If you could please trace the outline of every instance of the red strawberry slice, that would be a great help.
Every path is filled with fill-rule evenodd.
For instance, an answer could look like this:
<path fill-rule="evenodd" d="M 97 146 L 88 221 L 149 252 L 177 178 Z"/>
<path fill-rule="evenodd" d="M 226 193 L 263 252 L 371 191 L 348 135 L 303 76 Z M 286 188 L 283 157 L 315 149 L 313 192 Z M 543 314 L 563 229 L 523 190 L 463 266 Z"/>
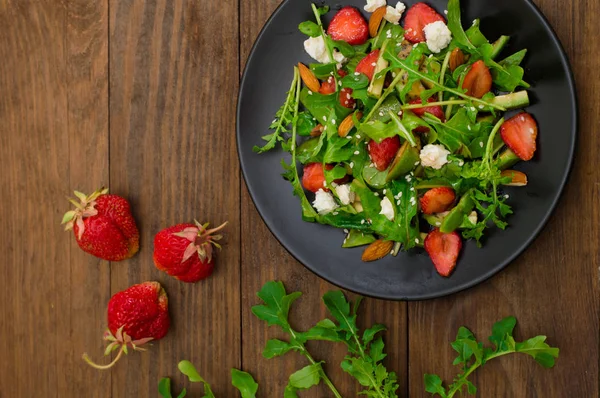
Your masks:
<path fill-rule="evenodd" d="M 455 193 L 453 189 L 448 187 L 439 187 L 428 190 L 420 200 L 421 209 L 424 214 L 432 214 L 447 211 L 455 201 Z"/>
<path fill-rule="evenodd" d="M 342 106 L 346 108 L 353 109 L 356 105 L 356 101 L 352 96 L 353 90 L 349 88 L 343 88 L 340 92 L 340 94 L 339 101 Z"/>
<path fill-rule="evenodd" d="M 374 50 L 359 62 L 355 70 L 356 73 L 363 73 L 369 78 L 370 82 L 373 78 L 377 62 L 379 58 L 380 50 Z"/>
<path fill-rule="evenodd" d="M 536 142 L 538 131 L 538 127 L 536 121 L 529 113 L 523 112 L 504 122 L 500 129 L 502 138 L 508 147 L 521 159 L 527 161 L 532 159 L 536 149 Z"/>
<path fill-rule="evenodd" d="M 348 75 L 349 74 L 345 71 L 341 69 L 340 68 L 337 72 L 340 77 L 342 78 Z"/>
<path fill-rule="evenodd" d="M 319 91 L 320 94 L 327 95 L 334 93 L 336 90 L 335 83 L 335 79 L 331 75 L 329 78 L 322 83 L 320 88 Z"/>
<path fill-rule="evenodd" d="M 489 69 L 485 64 L 483 60 L 479 60 L 474 63 L 465 77 L 462 87 L 467 90 L 466 94 L 477 98 L 481 98 L 492 89 L 492 76 Z"/>
<path fill-rule="evenodd" d="M 368 144 L 368 152 L 378 171 L 385 171 L 396 156 L 401 146 L 400 140 L 398 136 L 384 139 L 381 143 L 377 143 L 375 140 L 370 140 Z"/>
<path fill-rule="evenodd" d="M 369 37 L 369 30 L 367 22 L 356 8 L 348 6 L 341 9 L 333 18 L 327 30 L 328 35 L 334 40 L 338 41 L 342 40 L 352 45 L 360 45 L 365 43 Z"/>
<path fill-rule="evenodd" d="M 329 189 L 325 187 L 325 177 L 322 163 L 310 163 L 305 165 L 302 179 L 302 183 L 303 187 L 307 190 L 315 193 L 321 189 L 325 191 L 329 191 Z M 349 175 L 347 175 L 340 179 L 334 180 L 334 182 L 338 184 L 343 184 L 349 181 Z M 327 170 L 332 170 L 336 165 L 329 164 L 325 166 Z"/>
<path fill-rule="evenodd" d="M 437 271 L 441 276 L 448 277 L 453 271 L 456 265 L 457 259 L 462 248 L 462 241 L 458 233 L 454 232 L 447 234 L 440 232 L 439 229 L 435 229 L 427 235 L 424 244 L 425 249 L 429 255 L 435 266 Z"/>
<path fill-rule="evenodd" d="M 441 106 L 428 106 L 430 107 L 416 108 L 411 110 L 415 115 L 422 118 L 426 112 L 438 118 L 443 122 L 445 122 L 445 115 Z M 419 133 L 427 133 L 429 129 L 425 126 L 421 126 L 414 129 L 413 131 Z M 422 104 L 422 101 L 420 99 L 416 99 L 409 102 L 409 104 Z M 434 102 L 437 101 L 433 98 L 429 98 L 427 102 Z"/>
<path fill-rule="evenodd" d="M 445 19 L 432 8 L 424 3 L 421 2 L 416 4 L 407 11 L 405 18 L 405 38 L 412 43 L 418 43 L 426 41 L 424 30 L 424 27 L 432 23 L 439 21 L 445 22 Z"/>

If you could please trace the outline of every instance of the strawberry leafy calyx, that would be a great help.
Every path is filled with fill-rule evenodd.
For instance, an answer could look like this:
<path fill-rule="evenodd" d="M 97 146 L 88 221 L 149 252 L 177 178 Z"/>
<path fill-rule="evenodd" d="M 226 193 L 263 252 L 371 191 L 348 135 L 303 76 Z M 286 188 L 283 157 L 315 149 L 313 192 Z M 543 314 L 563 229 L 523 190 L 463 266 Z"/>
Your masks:
<path fill-rule="evenodd" d="M 79 202 L 71 198 L 67 199 L 75 206 L 75 210 L 71 210 L 64 214 L 61 224 L 65 224 L 65 231 L 72 230 L 76 223 L 78 227 L 78 234 L 77 238 L 80 240 L 84 232 L 84 224 L 83 220 L 88 217 L 95 216 L 99 212 L 95 209 L 96 201 L 99 197 L 108 193 L 108 188 L 103 187 L 89 195 L 87 195 L 78 191 L 74 191 L 75 196 L 79 199 Z"/>
<path fill-rule="evenodd" d="M 196 253 L 203 262 L 211 260 L 213 255 L 213 246 L 221 250 L 221 245 L 217 241 L 221 240 L 223 236 L 220 234 L 215 234 L 226 226 L 228 222 L 226 222 L 217 227 L 212 229 L 208 229 L 209 223 L 202 224 L 195 220 L 196 227 L 186 227 L 183 231 L 173 234 L 176 236 L 184 238 L 190 241 L 190 242 L 185 251 L 181 261 L 182 263 L 186 261 Z"/>
<path fill-rule="evenodd" d="M 114 336 L 110 330 L 108 330 L 104 333 L 103 338 L 106 341 L 110 342 L 105 349 L 104 355 L 107 356 L 117 349 L 119 350 L 113 361 L 106 365 L 99 365 L 92 361 L 85 352 L 82 357 L 86 363 L 95 368 L 101 370 L 105 370 L 110 368 L 115 365 L 117 361 L 121 358 L 123 354 L 128 354 L 128 347 L 131 347 L 135 351 L 146 351 L 146 349 L 140 347 L 154 339 L 151 337 L 134 340 L 128 334 L 123 331 L 124 325 L 117 330 Z"/>

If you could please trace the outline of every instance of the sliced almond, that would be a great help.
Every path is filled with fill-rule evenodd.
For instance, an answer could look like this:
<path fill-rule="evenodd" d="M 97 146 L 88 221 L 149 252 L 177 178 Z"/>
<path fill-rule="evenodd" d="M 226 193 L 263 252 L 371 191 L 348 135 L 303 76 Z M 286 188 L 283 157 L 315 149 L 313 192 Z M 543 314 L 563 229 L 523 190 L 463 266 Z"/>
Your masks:
<path fill-rule="evenodd" d="M 363 116 L 362 112 L 358 111 L 357 111 L 353 114 L 348 115 L 340 124 L 338 128 L 338 133 L 340 137 L 346 137 L 350 131 L 351 131 L 354 126 L 354 124 L 353 115 L 356 115 L 356 118 L 360 120 Z"/>
<path fill-rule="evenodd" d="M 464 64 L 465 64 L 466 60 L 465 55 L 459 48 L 455 48 L 451 53 L 450 55 L 449 62 L 449 67 L 452 72 L 453 72 L 460 66 Z"/>
<path fill-rule="evenodd" d="M 505 178 L 509 177 L 512 179 L 510 183 L 507 183 L 503 185 L 512 186 L 526 186 L 528 182 L 527 175 L 519 171 L 513 170 L 506 170 L 501 172 L 501 177 Z"/>
<path fill-rule="evenodd" d="M 369 32 L 371 37 L 377 36 L 379 29 L 383 19 L 386 14 L 387 10 L 387 6 L 383 6 L 376 9 L 372 14 L 369 20 Z"/>
<path fill-rule="evenodd" d="M 363 253 L 362 257 L 362 261 L 367 262 L 375 261 L 380 259 L 391 253 L 394 245 L 394 241 L 389 241 L 377 240 L 368 246 Z"/>
<path fill-rule="evenodd" d="M 314 74 L 308 67 L 301 63 L 298 63 L 298 65 L 300 76 L 306 87 L 313 92 L 319 92 L 321 85 L 319 81 Z"/>
<path fill-rule="evenodd" d="M 315 128 L 311 130 L 310 135 L 312 137 L 318 137 L 322 134 L 324 130 L 324 126 L 320 124 L 318 124 Z"/>

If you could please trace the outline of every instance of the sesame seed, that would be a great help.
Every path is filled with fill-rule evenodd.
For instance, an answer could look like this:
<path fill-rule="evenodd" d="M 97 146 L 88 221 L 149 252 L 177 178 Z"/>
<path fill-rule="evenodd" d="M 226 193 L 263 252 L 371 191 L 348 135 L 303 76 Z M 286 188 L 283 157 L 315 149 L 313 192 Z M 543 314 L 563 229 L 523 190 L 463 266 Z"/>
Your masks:
<path fill-rule="evenodd" d="M 379 193 L 375 192 L 374 195 L 377 197 L 379 197 Z"/>
<path fill-rule="evenodd" d="M 435 223 L 436 226 L 441 226 L 441 222 L 438 221 L 436 222 Z"/>
<path fill-rule="evenodd" d="M 355 72 L 354 75 L 358 76 L 361 74 L 359 72 Z"/>
<path fill-rule="evenodd" d="M 326 121 L 327 121 L 327 117 L 325 116 L 323 116 L 323 120 Z"/>
<path fill-rule="evenodd" d="M 504 199 L 509 199 L 510 196 L 507 194 L 503 196 L 506 198 Z"/>
<path fill-rule="evenodd" d="M 530 128 L 529 131 L 532 136 L 534 133 L 534 129 L 532 128 Z"/>
<path fill-rule="evenodd" d="M 326 187 L 326 181 L 323 181 L 323 186 Z"/>
<path fill-rule="evenodd" d="M 476 108 L 475 107 L 471 107 L 471 111 L 475 112 L 476 110 Z"/>
<path fill-rule="evenodd" d="M 354 137 L 351 136 L 347 136 L 346 139 L 350 140 Z"/>
<path fill-rule="evenodd" d="M 390 252 L 390 254 L 394 255 L 392 254 L 394 254 L 394 250 L 392 249 Z"/>
<path fill-rule="evenodd" d="M 342 230 L 345 232 L 343 233 L 347 233 L 350 232 L 346 229 Z"/>
<path fill-rule="evenodd" d="M 448 15 L 448 10 L 444 10 L 444 14 Z"/>
<path fill-rule="evenodd" d="M 397 200 L 396 204 L 399 206 L 401 205 L 401 200 Z"/>
<path fill-rule="evenodd" d="M 394 79 L 397 75 L 396 72 L 392 72 L 392 76 Z"/>
<path fill-rule="evenodd" d="M 384 116 L 383 111 L 380 111 L 379 114 L 379 116 Z"/>
<path fill-rule="evenodd" d="M 311 95 L 313 95 L 313 92 L 309 90 L 308 89 L 308 94 Z"/>
<path fill-rule="evenodd" d="M 338 84 L 341 88 L 342 85 L 342 81 L 339 81 Z"/>
<path fill-rule="evenodd" d="M 398 196 L 400 199 L 403 195 L 403 192 L 399 192 Z"/>
<path fill-rule="evenodd" d="M 332 120 L 332 124 L 335 125 L 336 124 L 336 120 Z"/>
<path fill-rule="evenodd" d="M 383 192 L 384 196 L 387 192 L 387 189 L 384 189 Z"/>
<path fill-rule="evenodd" d="M 415 162 L 414 166 L 415 165 L 416 166 L 420 164 L 420 163 L 419 161 Z"/>
<path fill-rule="evenodd" d="M 415 191 L 415 189 L 416 188 L 412 187 L 411 186 L 410 191 Z"/>
<path fill-rule="evenodd" d="M 468 130 L 471 131 L 472 130 L 470 125 L 468 125 Z"/>
<path fill-rule="evenodd" d="M 332 213 L 334 216 L 339 214 L 339 212 L 334 212 Z"/>
<path fill-rule="evenodd" d="M 403 112 L 401 109 L 398 113 L 398 116 L 402 116 Z"/>
<path fill-rule="evenodd" d="M 375 66 L 377 65 L 377 64 L 375 62 L 370 65 Z"/>
<path fill-rule="evenodd" d="M 365 220 L 363 218 L 361 221 L 361 224 L 365 224 Z"/>
<path fill-rule="evenodd" d="M 482 149 L 484 145 L 484 144 L 485 143 L 481 142 L 479 144 Z"/>
<path fill-rule="evenodd" d="M 345 105 L 348 105 L 349 103 L 349 102 L 347 99 L 345 102 Z"/>
<path fill-rule="evenodd" d="M 484 105 L 479 105 L 479 109 L 484 109 Z"/>
<path fill-rule="evenodd" d="M 349 93 L 345 96 L 347 96 L 347 99 L 351 99 L 351 95 Z"/>
<path fill-rule="evenodd" d="M 273 124 L 277 122 L 277 119 L 273 119 L 272 124 Z"/>
<path fill-rule="evenodd" d="M 358 150 L 354 152 L 354 155 L 359 155 L 360 153 Z"/>
<path fill-rule="evenodd" d="M 357 139 L 361 139 L 361 135 L 357 134 L 356 137 Z"/>
<path fill-rule="evenodd" d="M 415 243 L 418 244 L 419 243 L 419 239 L 417 238 L 415 238 Z"/>
<path fill-rule="evenodd" d="M 354 167 L 354 163 L 352 162 L 350 162 L 349 166 L 350 164 L 350 168 L 353 168 Z"/>

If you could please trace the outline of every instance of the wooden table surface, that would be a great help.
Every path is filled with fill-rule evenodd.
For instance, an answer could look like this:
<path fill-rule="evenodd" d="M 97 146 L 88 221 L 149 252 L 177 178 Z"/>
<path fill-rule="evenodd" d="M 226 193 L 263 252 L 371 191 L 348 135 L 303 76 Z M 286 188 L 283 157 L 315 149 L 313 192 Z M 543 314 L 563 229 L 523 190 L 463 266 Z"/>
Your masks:
<path fill-rule="evenodd" d="M 191 359 L 219 397 L 236 397 L 228 372 L 233 366 L 251 372 L 260 383 L 260 397 L 280 397 L 289 374 L 307 364 L 304 358 L 295 354 L 267 361 L 260 354 L 267 338 L 279 335 L 250 313 L 260 286 L 271 278 L 284 281 L 288 289 L 305 292 L 292 311 L 292 323 L 301 329 L 326 316 L 319 297 L 332 287 L 295 262 L 268 231 L 254 208 L 240 175 L 235 142 L 235 112 L 239 77 L 254 39 L 280 0 L 0 0 L 0 185 L 2 189 L 0 247 L 2 258 L 0 300 L 0 397 L 155 397 L 160 376 L 171 376 L 177 388 L 187 386 L 192 396 L 200 396 L 200 386 L 186 383 L 175 367 L 180 359 Z M 488 364 L 473 377 L 481 397 L 598 397 L 599 302 L 600 140 L 600 62 L 597 0 L 535 0 L 556 30 L 571 60 L 578 88 L 581 127 L 574 170 L 560 205 L 543 233 L 521 257 L 493 279 L 463 293 L 427 302 L 387 302 L 367 298 L 359 314 L 362 323 L 386 323 L 387 366 L 399 373 L 400 396 L 426 397 L 422 384 L 424 372 L 438 372 L 448 381 L 456 371 L 450 346 L 459 325 L 467 325 L 484 340 L 494 321 L 511 314 L 518 318 L 517 336 L 527 337 L 542 333 L 562 350 L 556 368 L 545 371 L 526 356 L 505 357 Z M 85 350 L 99 360 L 103 351 L 102 333 L 106 326 L 105 308 L 110 295 L 145 280 L 159 280 L 167 289 L 173 322 L 169 334 L 145 353 L 129 355 L 111 371 L 99 372 L 85 365 L 80 357 Z M 64 198 L 74 189 L 90 192 L 104 184 L 130 200 L 141 232 L 141 252 L 133 259 L 116 264 L 98 260 L 79 250 L 71 233 L 63 233 L 59 222 L 69 205 Z M 227 243 L 212 278 L 194 285 L 181 283 L 156 270 L 152 262 L 152 238 L 161 228 L 197 217 L 217 223 L 229 220 Z M 327 359 L 327 371 L 344 396 L 354 396 L 358 388 L 338 366 L 345 352 L 341 346 L 327 343 L 308 345 L 318 360 Z M 321 386 L 301 395 L 307 397 L 329 397 L 327 388 Z"/>

